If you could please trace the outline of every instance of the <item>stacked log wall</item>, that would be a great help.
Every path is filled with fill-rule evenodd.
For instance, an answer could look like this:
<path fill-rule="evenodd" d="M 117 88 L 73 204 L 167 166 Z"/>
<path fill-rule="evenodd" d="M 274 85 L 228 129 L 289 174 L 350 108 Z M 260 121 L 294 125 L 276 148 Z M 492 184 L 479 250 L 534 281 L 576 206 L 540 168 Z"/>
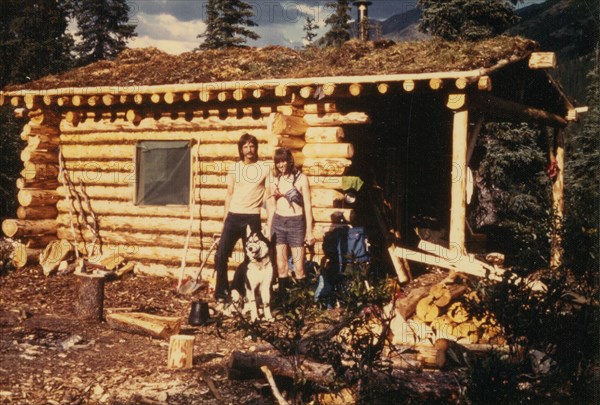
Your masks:
<path fill-rule="evenodd" d="M 56 203 L 59 198 L 56 192 L 59 160 L 58 155 L 60 115 L 51 111 L 36 110 L 29 111 L 29 120 L 21 132 L 21 139 L 27 143 L 20 156 L 23 163 L 21 177 L 17 179 L 16 184 L 19 191 L 17 197 L 19 204 L 16 214 L 17 219 L 6 219 L 2 224 L 3 233 L 8 237 L 16 239 L 13 263 L 18 267 L 37 263 L 42 248 L 50 241 L 56 239 L 56 221 L 57 214 Z"/>
<path fill-rule="evenodd" d="M 276 147 L 286 147 L 292 150 L 297 164 L 302 166 L 310 181 L 317 243 L 313 260 L 320 261 L 323 257 L 322 243 L 325 233 L 336 227 L 340 215 L 349 221 L 353 210 L 338 207 L 342 197 L 342 177 L 351 163 L 353 148 L 351 144 L 344 142 L 343 125 L 368 122 L 368 117 L 361 113 L 340 114 L 333 103 L 305 104 L 283 104 L 275 106 L 220 108 L 179 112 L 143 110 L 151 100 L 141 100 L 140 108 L 118 111 L 88 109 L 78 100 L 78 109 L 70 108 L 76 100 L 64 100 L 63 117 L 38 114 L 24 129 L 22 137 L 28 141 L 28 146 L 21 155 L 25 168 L 19 182 L 19 226 L 14 235 L 25 235 L 29 232 L 36 247 L 56 238 L 68 240 L 85 252 L 84 246 L 99 238 L 104 249 L 101 255 L 112 254 L 123 255 L 146 266 L 164 266 L 167 275 L 175 275 L 181 264 L 187 233 L 191 232 L 185 260 L 189 269 L 199 268 L 208 255 L 214 238 L 222 230 L 227 171 L 238 159 L 237 142 L 242 133 L 251 133 L 259 139 L 259 159 L 270 161 Z M 136 176 L 135 157 L 136 144 L 144 140 L 184 140 L 192 142 L 193 216 L 188 206 L 135 206 L 134 201 Z M 230 269 L 234 268 L 244 259 L 240 242 L 230 262 Z M 59 147 L 66 176 L 60 176 L 58 160 Z M 207 266 L 212 268 L 214 258 L 212 254 L 207 260 Z"/>

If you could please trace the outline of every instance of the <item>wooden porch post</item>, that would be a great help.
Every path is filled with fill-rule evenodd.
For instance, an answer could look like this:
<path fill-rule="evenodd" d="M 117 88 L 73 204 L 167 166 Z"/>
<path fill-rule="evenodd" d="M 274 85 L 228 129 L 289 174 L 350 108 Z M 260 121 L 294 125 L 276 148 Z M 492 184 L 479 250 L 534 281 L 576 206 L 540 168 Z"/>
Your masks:
<path fill-rule="evenodd" d="M 551 246 L 550 268 L 558 268 L 562 263 L 563 250 L 562 243 L 562 224 L 564 217 L 564 166 L 565 162 L 563 128 L 554 128 L 554 137 L 555 159 L 558 171 L 557 176 L 552 185 L 553 210 L 554 216 L 554 223 Z"/>
<path fill-rule="evenodd" d="M 452 137 L 451 201 L 450 216 L 449 248 L 461 252 L 465 252 L 465 228 L 466 206 L 467 163 L 466 161 L 467 155 L 468 119 L 468 109 L 463 109 L 454 113 Z M 449 97 L 457 96 L 451 94 Z"/>

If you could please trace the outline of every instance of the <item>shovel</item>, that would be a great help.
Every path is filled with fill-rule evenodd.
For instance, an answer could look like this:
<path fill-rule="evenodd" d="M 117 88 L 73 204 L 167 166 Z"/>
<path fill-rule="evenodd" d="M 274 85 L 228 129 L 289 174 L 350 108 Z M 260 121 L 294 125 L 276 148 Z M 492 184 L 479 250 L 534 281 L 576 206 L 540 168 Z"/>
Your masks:
<path fill-rule="evenodd" d="M 178 287 L 177 292 L 181 294 L 191 294 L 201 287 L 197 280 L 199 280 L 203 269 L 207 262 L 212 252 L 218 244 L 220 237 L 219 233 L 213 236 L 213 242 L 209 249 L 207 254 L 205 258 L 202 262 L 195 278 L 189 278 L 182 282 L 180 286 Z"/>

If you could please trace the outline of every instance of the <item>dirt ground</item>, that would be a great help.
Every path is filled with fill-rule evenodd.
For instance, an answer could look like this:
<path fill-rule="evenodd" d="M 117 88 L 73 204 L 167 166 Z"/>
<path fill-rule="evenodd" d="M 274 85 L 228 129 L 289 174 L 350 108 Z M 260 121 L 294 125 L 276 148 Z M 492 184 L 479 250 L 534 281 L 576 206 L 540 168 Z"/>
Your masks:
<path fill-rule="evenodd" d="M 77 319 L 74 305 L 77 299 L 76 275 L 70 274 L 45 277 L 39 267 L 33 266 L 0 275 L 0 403 L 21 404 L 224 404 L 270 404 L 274 402 L 264 380 L 234 381 L 227 378 L 223 362 L 233 350 L 252 350 L 258 344 L 234 329 L 233 320 L 225 320 L 218 328 L 216 322 L 200 327 L 190 327 L 187 323 L 191 302 L 201 296 L 178 294 L 173 280 L 131 274 L 125 278 L 106 282 L 105 287 L 104 314 L 115 310 L 138 311 L 168 316 L 179 316 L 182 320 L 182 333 L 195 335 L 193 368 L 189 370 L 167 370 L 168 340 L 158 339 L 113 330 L 104 322 L 96 324 L 84 323 Z M 210 389 L 208 382 L 214 383 L 215 393 Z"/>

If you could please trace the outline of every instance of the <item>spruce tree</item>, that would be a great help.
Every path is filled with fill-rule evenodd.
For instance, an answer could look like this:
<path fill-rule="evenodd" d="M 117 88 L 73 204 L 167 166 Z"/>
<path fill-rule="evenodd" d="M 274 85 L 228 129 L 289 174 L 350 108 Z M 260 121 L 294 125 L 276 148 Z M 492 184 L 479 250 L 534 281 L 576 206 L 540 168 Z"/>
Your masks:
<path fill-rule="evenodd" d="M 130 10 L 127 0 L 72 0 L 74 16 L 77 22 L 78 29 L 77 34 L 82 40 L 75 47 L 81 65 L 100 60 L 113 58 L 126 47 L 128 40 L 136 36 L 135 30 L 136 26 L 130 23 L 128 14 Z"/>
<path fill-rule="evenodd" d="M 600 143 L 598 135 L 600 127 L 600 68 L 599 51 L 597 46 L 595 56 L 595 66 L 588 74 L 587 99 L 588 112 L 583 116 L 582 123 L 576 127 L 574 132 L 566 136 L 565 190 L 566 210 L 566 224 L 565 245 L 566 258 L 571 268 L 581 270 L 598 268 L 599 237 L 600 227 Z"/>
<path fill-rule="evenodd" d="M 1 28 L 0 33 L 0 88 L 10 83 L 22 83 L 65 70 L 71 66 L 72 61 L 69 52 L 73 44 L 73 39 L 66 31 L 68 23 L 68 13 L 63 4 L 54 0 L 23 1 L 13 0 L 2 0 L 1 4 L 0 23 Z"/>
<path fill-rule="evenodd" d="M 319 25 L 315 24 L 315 19 L 310 17 L 311 16 L 307 16 L 305 22 L 303 29 L 306 35 L 302 38 L 305 39 L 305 43 L 308 47 L 309 46 L 313 44 L 313 40 L 316 38 L 317 34 L 315 31 L 319 28 Z"/>
<path fill-rule="evenodd" d="M 255 40 L 260 38 L 260 36 L 246 27 L 253 27 L 258 25 L 251 19 L 254 15 L 251 5 L 241 0 L 209 0 L 207 4 L 206 15 L 207 13 L 207 30 L 202 34 L 198 35 L 199 38 L 204 38 L 204 42 L 197 48 L 202 49 L 214 49 L 244 46 L 248 38 Z"/>
<path fill-rule="evenodd" d="M 545 149 L 540 143 L 540 131 L 526 124 L 498 123 L 489 123 L 482 128 L 478 141 L 478 153 L 484 151 L 483 156 L 477 171 L 478 203 L 471 214 L 476 227 L 485 230 L 489 237 L 488 244 L 489 249 L 506 253 L 511 264 L 515 264 L 528 268 L 538 268 L 546 265 L 549 254 L 549 234 L 551 227 L 551 184 L 546 171 L 547 159 Z"/>
<path fill-rule="evenodd" d="M 335 2 L 330 2 L 326 4 L 326 7 L 334 10 L 333 14 L 328 17 L 325 21 L 325 23 L 330 28 L 321 39 L 319 42 L 320 45 L 329 46 L 340 46 L 351 38 L 350 11 L 350 0 L 338 0 Z"/>
<path fill-rule="evenodd" d="M 474 41 L 492 37 L 500 34 L 518 21 L 513 4 L 518 0 L 504 0 L 418 0 L 417 6 L 421 11 L 421 17 L 418 30 L 447 40 L 456 41 L 463 40 Z"/>

